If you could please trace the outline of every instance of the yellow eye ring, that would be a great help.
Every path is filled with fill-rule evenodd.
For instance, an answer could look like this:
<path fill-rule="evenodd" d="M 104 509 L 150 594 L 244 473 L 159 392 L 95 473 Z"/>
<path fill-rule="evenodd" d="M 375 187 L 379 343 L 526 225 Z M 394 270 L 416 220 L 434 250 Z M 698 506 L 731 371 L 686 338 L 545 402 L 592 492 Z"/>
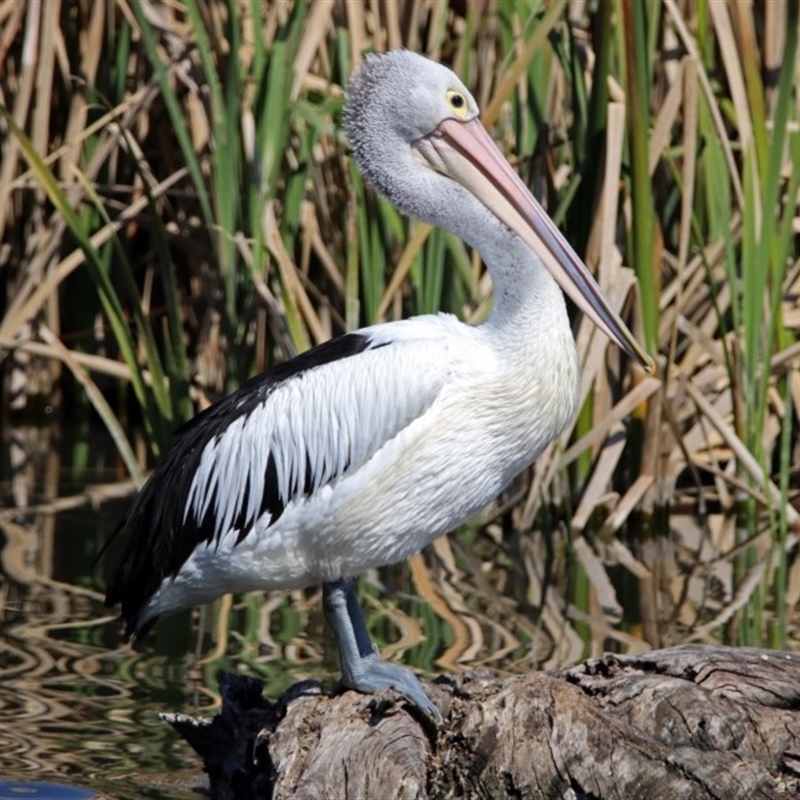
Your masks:
<path fill-rule="evenodd" d="M 455 90 L 448 90 L 446 95 L 448 104 L 451 110 L 457 117 L 464 118 L 467 116 L 469 110 L 467 100 L 463 93 Z"/>

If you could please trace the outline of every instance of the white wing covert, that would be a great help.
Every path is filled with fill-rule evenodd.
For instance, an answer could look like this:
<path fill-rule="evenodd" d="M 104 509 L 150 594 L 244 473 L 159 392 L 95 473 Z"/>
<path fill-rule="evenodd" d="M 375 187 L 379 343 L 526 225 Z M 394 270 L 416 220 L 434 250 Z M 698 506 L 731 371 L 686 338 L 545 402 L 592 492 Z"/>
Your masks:
<path fill-rule="evenodd" d="M 163 464 L 151 475 L 116 532 L 130 531 L 127 548 L 107 594 L 107 604 L 122 602 L 127 632 L 141 634 L 157 617 L 142 617 L 143 609 L 165 579 L 175 578 L 197 547 L 217 544 L 231 531 L 239 544 L 258 522 L 273 525 L 291 501 L 307 496 L 362 465 L 385 444 L 416 419 L 433 403 L 450 375 L 446 341 L 451 341 L 455 318 L 441 315 L 377 326 L 338 337 L 264 373 L 191 420 L 180 431 Z"/>
<path fill-rule="evenodd" d="M 238 398 L 232 394 L 224 429 L 207 438 L 195 470 L 186 471 L 193 476 L 184 500 L 183 525 L 196 526 L 218 541 L 231 529 L 238 530 L 240 540 L 263 514 L 270 513 L 270 523 L 276 520 L 290 501 L 309 495 L 347 472 L 357 469 L 429 407 L 442 388 L 445 372 L 438 363 L 421 361 L 418 345 L 408 348 L 403 340 L 387 342 L 369 340 L 368 346 L 359 353 L 309 368 L 268 386 L 253 403 L 252 390 Z"/>

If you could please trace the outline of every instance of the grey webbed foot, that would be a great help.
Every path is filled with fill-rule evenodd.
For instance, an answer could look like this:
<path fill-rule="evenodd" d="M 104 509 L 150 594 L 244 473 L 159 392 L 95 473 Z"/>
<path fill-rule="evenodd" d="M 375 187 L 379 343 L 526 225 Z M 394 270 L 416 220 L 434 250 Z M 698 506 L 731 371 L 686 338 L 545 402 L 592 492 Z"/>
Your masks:
<path fill-rule="evenodd" d="M 440 712 L 428 695 L 422 683 L 410 669 L 399 665 L 383 661 L 378 654 L 374 652 L 371 656 L 361 657 L 356 664 L 348 664 L 347 674 L 342 664 L 342 684 L 348 687 L 364 693 L 374 693 L 384 689 L 392 689 L 402 694 L 423 712 L 434 718 L 440 718 Z"/>
<path fill-rule="evenodd" d="M 354 584 L 350 578 L 323 584 L 323 605 L 325 616 L 334 633 L 339 651 L 343 685 L 361 692 L 369 694 L 385 689 L 393 689 L 402 694 L 427 715 L 437 719 L 441 716 L 437 708 L 428 696 L 421 682 L 411 670 L 402 666 L 382 661 L 369 637 L 364 618 L 356 598 Z"/>

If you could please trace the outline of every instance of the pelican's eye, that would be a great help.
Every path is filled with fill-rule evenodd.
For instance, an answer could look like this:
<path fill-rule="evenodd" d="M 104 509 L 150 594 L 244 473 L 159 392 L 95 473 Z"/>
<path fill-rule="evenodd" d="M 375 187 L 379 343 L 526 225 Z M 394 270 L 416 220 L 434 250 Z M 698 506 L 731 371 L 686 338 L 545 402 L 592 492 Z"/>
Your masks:
<path fill-rule="evenodd" d="M 463 93 L 455 90 L 449 90 L 447 93 L 447 101 L 452 112 L 459 118 L 465 118 L 468 112 L 468 105 L 467 100 Z"/>

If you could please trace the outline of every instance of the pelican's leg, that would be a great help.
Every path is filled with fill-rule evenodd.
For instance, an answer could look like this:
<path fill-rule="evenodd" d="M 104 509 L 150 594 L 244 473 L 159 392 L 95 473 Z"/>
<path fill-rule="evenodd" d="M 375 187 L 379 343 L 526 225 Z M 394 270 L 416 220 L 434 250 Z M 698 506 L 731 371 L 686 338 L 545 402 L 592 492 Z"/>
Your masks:
<path fill-rule="evenodd" d="M 343 685 L 364 693 L 373 693 L 381 689 L 392 688 L 404 695 L 423 711 L 434 717 L 439 717 L 439 711 L 427 695 L 422 684 L 412 671 L 402 666 L 382 661 L 369 636 L 364 618 L 356 597 L 354 579 L 341 579 L 323 584 L 323 606 L 325 617 L 333 631 L 339 651 Z"/>

